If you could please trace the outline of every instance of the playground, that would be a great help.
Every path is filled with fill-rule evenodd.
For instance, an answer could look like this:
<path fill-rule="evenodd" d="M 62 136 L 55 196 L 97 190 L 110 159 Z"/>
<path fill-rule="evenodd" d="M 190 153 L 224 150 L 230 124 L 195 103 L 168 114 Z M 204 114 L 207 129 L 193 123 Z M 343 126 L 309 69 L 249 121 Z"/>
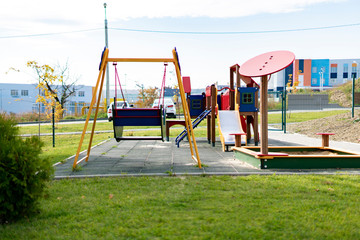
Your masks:
<path fill-rule="evenodd" d="M 157 174 L 166 173 L 170 175 L 183 174 L 214 174 L 236 174 L 252 171 L 252 167 L 256 169 L 296 170 L 311 169 L 325 169 L 360 168 L 360 153 L 339 148 L 339 143 L 334 149 L 330 145 L 330 138 L 335 133 L 325 132 L 319 132 L 315 134 L 322 137 L 321 144 L 309 145 L 310 140 L 303 144 L 296 144 L 296 136 L 293 141 L 283 142 L 284 136 L 270 143 L 269 139 L 268 112 L 268 82 L 272 75 L 293 63 L 295 56 L 291 51 L 275 51 L 262 54 L 248 60 L 242 66 L 235 64 L 229 68 L 230 72 L 229 86 L 218 89 L 216 84 L 209 85 L 201 95 L 192 95 L 190 76 L 182 77 L 179 58 L 176 48 L 172 52 L 173 58 L 109 58 L 109 49 L 105 48 L 102 54 L 95 90 L 75 157 L 71 159 L 73 163 L 72 168 L 74 172 L 78 171 L 82 162 L 90 166 L 84 175 L 101 174 Z M 128 62 L 134 63 L 143 62 L 164 63 L 164 73 L 157 106 L 150 108 L 116 108 L 117 104 L 113 104 L 112 111 L 114 138 L 120 145 L 110 141 L 95 149 L 92 157 L 92 143 L 105 75 L 107 66 L 111 61 L 115 67 L 115 86 L 119 85 L 122 98 L 117 101 L 117 94 L 115 89 L 114 103 L 125 100 L 117 70 L 117 63 Z M 174 63 L 184 115 L 184 120 L 167 120 L 164 107 L 164 95 L 167 63 Z M 138 126 L 158 127 L 160 134 L 155 136 L 123 136 L 124 127 L 140 127 Z M 173 125 L 181 125 L 185 128 L 175 139 L 176 146 L 180 149 L 180 144 L 185 138 L 189 141 L 181 146 L 190 149 L 191 158 L 187 157 L 168 142 L 170 129 Z M 84 139 L 93 106 L 96 110 L 87 151 L 80 152 Z M 195 129 L 205 118 L 207 127 L 207 138 L 199 140 L 210 145 L 203 144 L 199 148 L 195 134 Z M 217 137 L 221 143 L 221 152 L 215 148 Z M 259 83 L 255 82 L 254 77 L 260 78 Z M 226 154 L 229 150 L 233 151 L 232 155 Z M 217 121 L 218 136 L 215 132 Z M 199 158 L 204 155 L 204 162 Z M 238 160 L 235 164 L 233 159 Z"/>

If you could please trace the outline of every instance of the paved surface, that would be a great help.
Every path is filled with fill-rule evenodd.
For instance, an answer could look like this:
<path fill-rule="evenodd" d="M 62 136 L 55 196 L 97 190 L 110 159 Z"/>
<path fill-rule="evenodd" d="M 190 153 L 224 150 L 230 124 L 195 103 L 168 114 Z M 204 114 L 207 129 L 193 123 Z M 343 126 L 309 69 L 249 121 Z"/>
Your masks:
<path fill-rule="evenodd" d="M 204 167 L 200 170 L 191 156 L 188 142 L 182 142 L 179 149 L 176 147 L 172 138 L 170 142 L 152 141 L 122 141 L 118 143 L 113 139 L 93 148 L 90 155 L 89 161 L 80 163 L 81 170 L 76 172 L 71 171 L 74 157 L 69 158 L 67 162 L 56 166 L 55 178 L 106 176 L 129 176 L 152 175 L 160 176 L 179 175 L 200 175 L 204 174 L 215 175 L 238 175 L 261 174 L 340 174 L 360 174 L 360 169 L 349 169 L 341 170 L 337 169 L 319 170 L 280 170 L 276 171 L 272 170 L 260 170 L 234 158 L 232 152 L 222 152 L 220 142 L 217 142 L 215 147 L 211 147 L 205 138 L 197 139 L 197 143 L 200 157 Z M 321 138 L 311 138 L 297 134 L 284 134 L 278 131 L 269 131 L 269 145 L 280 146 L 302 145 L 313 146 L 321 146 Z M 330 147 L 339 148 L 351 151 L 360 152 L 360 144 L 330 141 Z M 82 153 L 79 159 L 85 155 Z"/>

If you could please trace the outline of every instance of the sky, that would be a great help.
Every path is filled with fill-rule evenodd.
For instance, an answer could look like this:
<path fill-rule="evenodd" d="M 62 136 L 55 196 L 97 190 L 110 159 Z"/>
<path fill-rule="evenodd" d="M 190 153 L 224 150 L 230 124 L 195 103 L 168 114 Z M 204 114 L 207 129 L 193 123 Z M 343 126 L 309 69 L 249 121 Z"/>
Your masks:
<path fill-rule="evenodd" d="M 74 1 L 17 0 L 13 1 L 2 1 L 0 5 L 0 83 L 36 83 L 37 79 L 34 71 L 26 67 L 26 62 L 31 60 L 54 66 L 68 64 L 71 76 L 81 84 L 94 86 L 96 82 L 101 53 L 105 45 L 105 36 L 104 25 L 105 15 L 104 2 L 107 2 L 106 17 L 108 22 L 109 50 L 109 57 L 151 57 L 172 58 L 172 48 L 177 47 L 183 76 L 190 76 L 192 88 L 204 88 L 213 83 L 226 84 L 229 80 L 229 67 L 235 64 L 241 65 L 249 59 L 263 53 L 278 50 L 292 51 L 297 58 L 329 58 L 333 59 L 350 58 L 360 58 L 360 1 L 356 0 L 199 0 L 174 0 L 170 1 L 158 0 L 149 1 L 145 0 L 120 1 L 112 0 L 80 0 Z M 117 66 L 122 84 L 128 89 L 134 89 L 142 85 L 146 87 L 160 87 L 165 65 L 161 63 L 119 63 Z M 167 70 L 166 86 L 172 86 L 177 84 L 174 73 L 174 68 L 170 65 Z M 114 86 L 114 66 L 109 65 L 110 86 Z"/>

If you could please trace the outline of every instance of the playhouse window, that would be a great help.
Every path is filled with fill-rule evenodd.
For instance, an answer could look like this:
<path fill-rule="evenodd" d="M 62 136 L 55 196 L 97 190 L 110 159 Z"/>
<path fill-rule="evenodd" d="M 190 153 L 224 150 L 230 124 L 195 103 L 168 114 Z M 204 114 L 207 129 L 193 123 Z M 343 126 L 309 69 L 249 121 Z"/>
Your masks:
<path fill-rule="evenodd" d="M 252 104 L 253 102 L 253 94 L 251 93 L 243 93 L 242 96 L 242 103 L 245 104 Z"/>
<path fill-rule="evenodd" d="M 192 100 L 192 104 L 191 102 L 192 106 L 192 109 L 201 109 L 201 100 L 197 99 L 199 100 L 194 99 L 196 100 Z"/>

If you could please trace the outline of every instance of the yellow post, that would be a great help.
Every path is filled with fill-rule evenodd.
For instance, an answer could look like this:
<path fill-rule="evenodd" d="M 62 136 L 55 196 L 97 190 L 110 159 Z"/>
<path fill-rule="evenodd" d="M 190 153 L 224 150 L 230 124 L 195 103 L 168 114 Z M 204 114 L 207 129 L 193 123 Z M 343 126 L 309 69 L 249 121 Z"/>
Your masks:
<path fill-rule="evenodd" d="M 109 50 L 107 48 L 104 52 L 103 58 L 97 81 L 92 98 L 92 100 L 90 104 L 89 109 L 81 137 L 78 147 L 76 155 L 74 161 L 73 165 L 73 169 L 75 169 L 77 165 L 81 160 L 79 162 L 78 160 L 80 152 L 85 135 L 88 124 L 91 114 L 94 103 L 95 105 L 96 98 L 96 94 L 100 83 L 100 79 L 101 77 L 104 73 L 104 69 L 106 66 L 105 62 L 106 63 L 105 59 L 107 59 Z M 82 161 L 84 159 L 83 157 Z"/>
<path fill-rule="evenodd" d="M 184 90 L 182 81 L 181 76 L 177 54 L 176 50 L 174 48 L 173 52 L 174 62 L 178 83 L 181 98 L 182 102 L 185 120 L 185 123 L 188 134 L 191 134 L 191 137 L 189 137 L 189 143 L 192 156 L 193 159 L 198 162 L 198 167 L 201 168 L 201 162 L 198 151 L 196 141 L 192 124 L 188 106 L 185 96 L 185 92 Z M 192 142 L 194 143 L 194 147 L 196 155 L 196 158 L 194 155 L 193 149 Z"/>
<path fill-rule="evenodd" d="M 87 163 L 90 154 L 92 143 L 94 133 L 96 124 L 97 117 L 100 103 L 102 90 L 105 76 L 105 72 L 107 64 L 105 64 L 105 66 L 103 70 L 100 86 L 99 94 L 97 103 L 96 108 L 93 124 L 90 138 L 88 147 L 87 154 L 85 160 Z"/>

